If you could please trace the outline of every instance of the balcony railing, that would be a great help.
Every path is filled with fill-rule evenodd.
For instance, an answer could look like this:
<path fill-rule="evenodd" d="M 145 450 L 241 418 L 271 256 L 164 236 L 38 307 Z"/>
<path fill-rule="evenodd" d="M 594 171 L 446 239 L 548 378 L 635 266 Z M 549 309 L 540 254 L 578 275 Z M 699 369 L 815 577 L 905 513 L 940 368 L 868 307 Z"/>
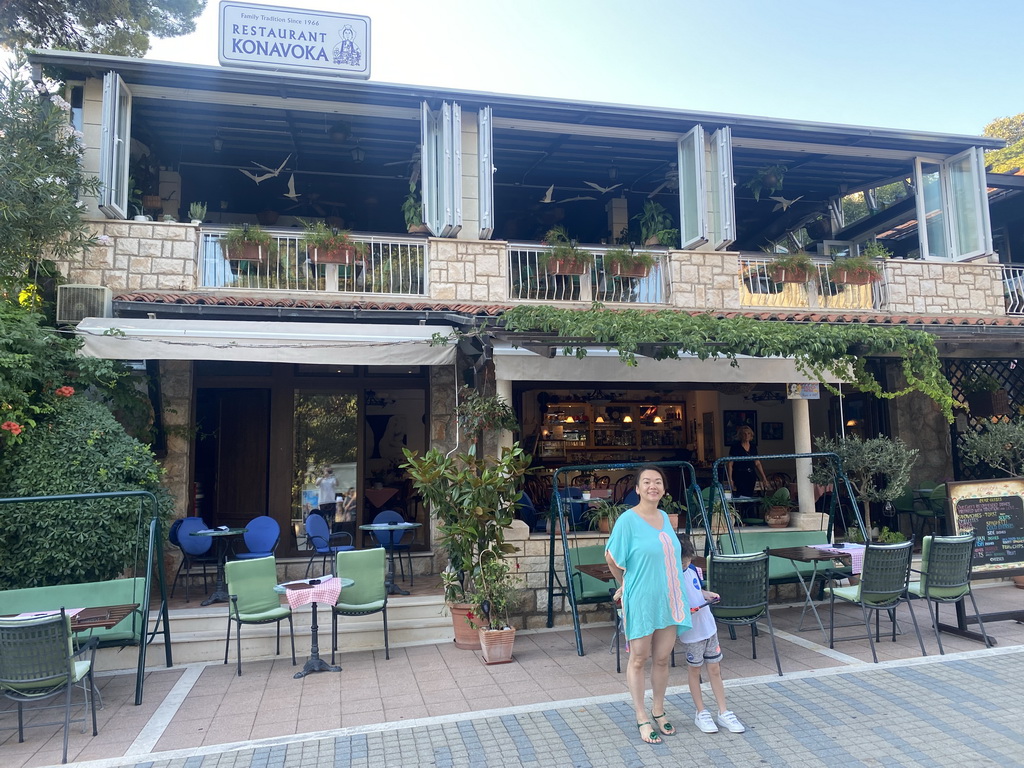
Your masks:
<path fill-rule="evenodd" d="M 228 229 L 208 229 L 204 226 L 200 243 L 199 284 L 205 288 L 227 287 L 264 290 L 297 291 L 320 291 L 346 293 L 425 296 L 426 254 L 427 248 L 424 239 L 389 235 L 384 237 L 352 235 L 354 241 L 365 245 L 365 253 L 351 265 L 315 264 L 303 243 L 302 233 L 290 230 L 270 233 L 273 238 L 272 244 L 261 260 L 227 260 L 220 244 Z"/>
<path fill-rule="evenodd" d="M 553 301 L 589 302 L 593 301 L 650 304 L 666 303 L 668 294 L 667 267 L 668 254 L 654 252 L 656 262 L 646 277 L 616 277 L 604 266 L 604 254 L 610 249 L 586 247 L 595 257 L 594 264 L 585 275 L 565 275 L 549 273 L 542 263 L 541 254 L 551 251 L 548 245 L 510 243 L 508 247 L 509 263 L 509 295 L 511 299 Z"/>
<path fill-rule="evenodd" d="M 887 302 L 887 287 L 884 272 L 881 280 L 863 286 L 834 282 L 835 263 L 830 260 L 815 262 L 815 270 L 804 283 L 783 283 L 775 281 L 771 265 L 771 257 L 741 255 L 739 259 L 739 285 L 741 306 L 791 308 L 849 309 L 881 309 Z"/>
<path fill-rule="evenodd" d="M 1002 265 L 1002 277 L 1004 292 L 1004 299 L 1007 314 L 1016 315 L 1024 314 L 1024 266 Z"/>

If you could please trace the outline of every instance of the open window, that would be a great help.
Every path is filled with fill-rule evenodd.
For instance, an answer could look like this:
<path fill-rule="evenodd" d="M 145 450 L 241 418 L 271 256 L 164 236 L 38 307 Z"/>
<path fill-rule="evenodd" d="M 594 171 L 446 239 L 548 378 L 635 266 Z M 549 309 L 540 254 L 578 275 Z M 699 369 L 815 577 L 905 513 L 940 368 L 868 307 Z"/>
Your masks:
<path fill-rule="evenodd" d="M 494 181 L 492 111 L 490 107 L 482 107 L 478 113 L 478 205 L 479 239 L 488 240 L 492 237 L 494 225 Z"/>
<path fill-rule="evenodd" d="M 104 75 L 103 88 L 101 138 L 101 151 L 99 208 L 109 218 L 128 218 L 129 178 L 129 159 L 132 95 L 118 74 L 112 71 Z"/>
<path fill-rule="evenodd" d="M 680 246 L 683 250 L 696 248 L 708 242 L 708 229 L 704 132 L 702 126 L 697 125 L 678 141 L 679 198 L 680 210 Z"/>
<path fill-rule="evenodd" d="M 711 135 L 708 149 L 709 155 L 708 184 L 709 214 L 708 239 L 716 251 L 728 248 L 736 239 L 735 197 L 733 187 L 733 170 L 731 132 L 728 127 L 723 127 Z"/>
<path fill-rule="evenodd" d="M 915 158 L 915 178 L 917 190 L 917 213 L 919 224 L 918 233 L 922 257 L 933 259 L 966 260 L 992 251 L 982 149 L 972 148 L 945 160 L 936 162 L 920 158 Z"/>
<path fill-rule="evenodd" d="M 457 235 L 462 226 L 461 110 L 459 104 L 443 102 L 439 110 L 433 111 L 426 102 L 422 102 L 421 109 L 422 161 L 422 188 L 424 211 L 424 222 L 435 236 L 451 238 Z"/>

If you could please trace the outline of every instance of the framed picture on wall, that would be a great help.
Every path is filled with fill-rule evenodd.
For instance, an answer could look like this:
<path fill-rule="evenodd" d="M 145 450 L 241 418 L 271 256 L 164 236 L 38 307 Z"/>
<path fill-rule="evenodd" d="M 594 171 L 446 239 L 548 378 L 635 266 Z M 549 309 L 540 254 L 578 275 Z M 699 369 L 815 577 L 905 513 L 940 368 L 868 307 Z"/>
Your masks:
<path fill-rule="evenodd" d="M 783 440 L 783 422 L 763 422 L 761 425 L 761 439 L 766 441 L 771 440 Z"/>
<path fill-rule="evenodd" d="M 754 439 L 757 439 L 757 410 L 723 410 L 723 435 L 725 444 L 730 445 L 736 441 L 736 430 L 742 426 L 747 426 L 753 431 Z"/>

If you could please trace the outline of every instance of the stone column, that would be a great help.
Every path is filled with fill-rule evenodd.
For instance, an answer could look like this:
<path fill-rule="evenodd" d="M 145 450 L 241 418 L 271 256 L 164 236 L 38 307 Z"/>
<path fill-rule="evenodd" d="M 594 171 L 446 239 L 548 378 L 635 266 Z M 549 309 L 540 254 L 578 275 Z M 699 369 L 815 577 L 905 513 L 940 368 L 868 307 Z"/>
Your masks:
<path fill-rule="evenodd" d="M 511 404 L 512 398 L 512 384 L 511 380 L 501 379 L 496 379 L 495 385 L 496 389 L 496 395 L 507 403 Z M 509 448 L 513 445 L 512 432 L 505 430 L 501 430 L 497 436 L 497 453 L 500 455 L 502 449 L 507 447 Z"/>
<path fill-rule="evenodd" d="M 810 459 L 796 459 L 796 480 L 799 510 L 793 517 L 792 524 L 798 528 L 818 528 L 819 517 L 815 511 L 813 486 L 809 479 L 812 463 Z M 794 452 L 799 454 L 812 452 L 812 441 L 809 414 L 809 403 L 802 399 L 793 399 L 792 406 L 794 441 Z"/>

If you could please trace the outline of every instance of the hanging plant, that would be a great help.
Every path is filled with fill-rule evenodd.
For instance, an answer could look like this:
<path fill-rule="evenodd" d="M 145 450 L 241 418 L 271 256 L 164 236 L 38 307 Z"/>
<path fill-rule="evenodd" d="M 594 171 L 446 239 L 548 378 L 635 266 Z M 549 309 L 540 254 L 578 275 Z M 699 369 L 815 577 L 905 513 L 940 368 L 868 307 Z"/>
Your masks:
<path fill-rule="evenodd" d="M 772 194 L 783 188 L 783 179 L 789 167 L 779 164 L 760 167 L 746 184 L 752 192 L 756 201 L 759 201 L 761 193 L 765 191 Z"/>

